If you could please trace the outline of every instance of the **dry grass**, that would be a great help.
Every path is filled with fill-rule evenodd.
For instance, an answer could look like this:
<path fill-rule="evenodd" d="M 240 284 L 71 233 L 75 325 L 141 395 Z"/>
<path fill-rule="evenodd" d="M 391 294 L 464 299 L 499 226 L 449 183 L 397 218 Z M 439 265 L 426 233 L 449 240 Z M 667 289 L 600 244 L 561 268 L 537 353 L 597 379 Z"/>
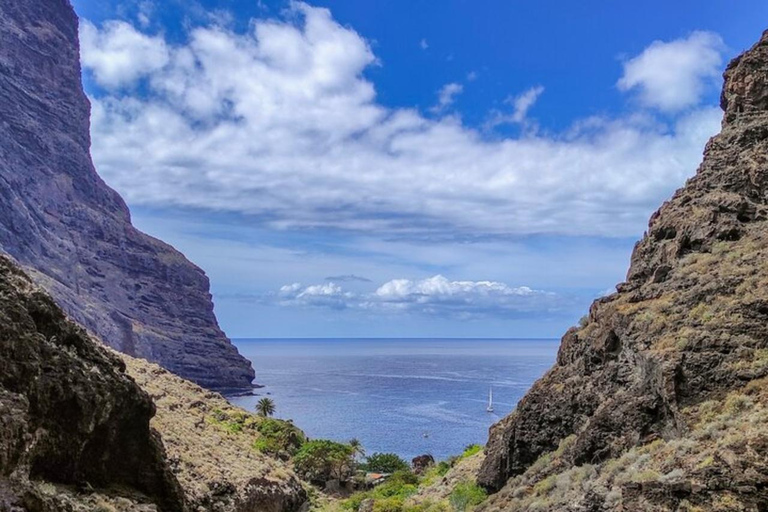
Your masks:
<path fill-rule="evenodd" d="M 244 489 L 250 480 L 262 477 L 277 483 L 295 482 L 297 478 L 289 464 L 259 452 L 252 447 L 260 437 L 257 428 L 262 418 L 233 406 L 217 393 L 209 391 L 176 376 L 154 364 L 119 354 L 126 363 L 128 373 L 146 391 L 150 394 L 157 408 L 157 413 L 150 425 L 161 434 L 172 467 L 188 498 L 193 502 L 204 502 L 217 490 L 233 486 L 237 489 Z"/>
<path fill-rule="evenodd" d="M 660 510 L 656 504 L 640 501 L 625 502 L 627 489 L 651 485 L 656 486 L 689 484 L 694 488 L 708 489 L 708 493 L 701 494 L 701 503 L 681 502 L 678 511 L 728 510 L 741 511 L 755 510 L 747 497 L 727 488 L 713 488 L 710 480 L 714 474 L 743 474 L 747 468 L 765 468 L 768 433 L 764 427 L 768 422 L 768 379 L 755 380 L 741 389 L 730 393 L 721 400 L 713 400 L 685 409 L 683 413 L 689 422 L 690 432 L 685 437 L 668 440 L 659 440 L 630 450 L 620 457 L 600 464 L 571 467 L 559 460 L 556 454 L 546 454 L 525 473 L 509 481 L 506 487 L 488 499 L 478 510 L 489 511 L 579 510 L 588 494 L 600 496 L 607 509 L 642 511 Z"/>
<path fill-rule="evenodd" d="M 483 461 L 484 455 L 482 451 L 459 459 L 451 469 L 443 476 L 427 474 L 426 482 L 422 483 L 417 492 L 405 504 L 409 506 L 413 506 L 427 504 L 434 506 L 445 502 L 458 484 L 468 481 L 474 481 Z"/>

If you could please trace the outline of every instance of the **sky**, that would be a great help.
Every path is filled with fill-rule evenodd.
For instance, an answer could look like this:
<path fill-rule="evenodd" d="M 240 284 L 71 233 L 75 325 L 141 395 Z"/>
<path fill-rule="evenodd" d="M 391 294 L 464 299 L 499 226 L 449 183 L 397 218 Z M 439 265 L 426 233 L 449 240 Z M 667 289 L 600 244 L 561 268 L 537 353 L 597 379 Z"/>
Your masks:
<path fill-rule="evenodd" d="M 729 60 L 758 40 L 768 15 L 768 4 L 758 1 L 665 2 L 466 0 L 326 0 L 308 3 L 282 0 L 72 0 L 79 17 L 84 86 L 92 104 L 92 155 L 99 174 L 126 199 L 137 227 L 174 245 L 209 274 L 218 319 L 230 337 L 558 337 L 625 276 L 634 242 L 643 235 L 650 214 L 697 170 L 706 140 L 719 131 L 721 74 Z"/>

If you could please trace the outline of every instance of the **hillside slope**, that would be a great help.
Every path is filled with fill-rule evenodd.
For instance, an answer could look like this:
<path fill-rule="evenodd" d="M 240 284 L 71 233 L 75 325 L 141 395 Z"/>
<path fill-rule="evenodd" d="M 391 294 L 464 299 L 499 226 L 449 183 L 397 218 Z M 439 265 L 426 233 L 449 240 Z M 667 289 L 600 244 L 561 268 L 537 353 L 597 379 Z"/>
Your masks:
<path fill-rule="evenodd" d="M 159 432 L 174 474 L 180 483 L 190 510 L 211 510 L 221 512 L 297 512 L 308 499 L 302 483 L 294 472 L 291 463 L 259 452 L 254 445 L 260 437 L 258 427 L 264 419 L 233 406 L 217 393 L 208 391 L 174 375 L 154 364 L 124 355 L 119 355 L 126 363 L 128 373 L 151 397 L 158 410 L 150 424 Z"/>
<path fill-rule="evenodd" d="M 489 510 L 768 510 L 768 446 L 766 377 L 768 373 L 768 31 L 754 47 L 730 63 L 724 75 L 722 132 L 707 143 L 704 160 L 694 177 L 652 216 L 647 233 L 635 248 L 627 278 L 612 295 L 595 301 L 583 326 L 569 330 L 563 338 L 555 366 L 535 384 L 511 415 L 492 427 L 478 482 L 496 493 L 480 509 Z"/>
<path fill-rule="evenodd" d="M 90 105 L 81 88 L 77 18 L 68 0 L 0 0 L 0 248 L 15 257 L 41 286 L 47 290 L 71 317 L 116 350 L 158 363 L 177 374 L 208 387 L 248 387 L 255 376 L 249 361 L 239 355 L 216 323 L 206 274 L 173 248 L 136 230 L 131 224 L 129 211 L 122 199 L 99 178 L 91 161 L 89 127 Z"/>
<path fill-rule="evenodd" d="M 258 428 L 265 420 L 230 405 L 222 396 L 184 380 L 149 362 L 109 351 L 67 318 L 58 306 L 10 259 L 0 254 L 0 511 L 69 512 L 101 511 L 228 512 L 298 512 L 308 499 L 304 485 L 294 473 L 290 462 L 261 453 L 254 444 L 261 436 Z"/>

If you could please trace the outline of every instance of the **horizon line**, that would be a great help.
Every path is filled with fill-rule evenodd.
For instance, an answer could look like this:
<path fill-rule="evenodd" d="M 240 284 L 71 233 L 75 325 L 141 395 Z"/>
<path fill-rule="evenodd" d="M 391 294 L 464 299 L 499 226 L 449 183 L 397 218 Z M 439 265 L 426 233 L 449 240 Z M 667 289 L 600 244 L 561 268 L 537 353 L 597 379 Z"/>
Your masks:
<path fill-rule="evenodd" d="M 562 338 L 556 337 L 438 337 L 434 336 L 432 337 L 230 337 L 229 340 L 559 340 Z"/>

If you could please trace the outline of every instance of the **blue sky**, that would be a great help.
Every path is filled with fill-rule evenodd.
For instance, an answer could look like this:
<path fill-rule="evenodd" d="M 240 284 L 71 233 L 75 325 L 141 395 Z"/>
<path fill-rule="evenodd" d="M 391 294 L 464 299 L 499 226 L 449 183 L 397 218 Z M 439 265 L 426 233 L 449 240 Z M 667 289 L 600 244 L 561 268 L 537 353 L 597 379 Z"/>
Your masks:
<path fill-rule="evenodd" d="M 93 157 L 100 174 L 127 199 L 138 227 L 175 245 L 209 273 L 220 323 L 232 337 L 399 336 L 556 337 L 579 319 L 591 301 L 623 278 L 632 248 L 653 210 L 695 171 L 706 139 L 718 131 L 720 76 L 727 60 L 757 41 L 768 13 L 765 2 L 524 2 L 414 1 L 327 1 L 314 3 L 227 0 L 196 2 L 142 0 L 74 1 L 81 25 L 84 84 L 93 104 Z"/>

